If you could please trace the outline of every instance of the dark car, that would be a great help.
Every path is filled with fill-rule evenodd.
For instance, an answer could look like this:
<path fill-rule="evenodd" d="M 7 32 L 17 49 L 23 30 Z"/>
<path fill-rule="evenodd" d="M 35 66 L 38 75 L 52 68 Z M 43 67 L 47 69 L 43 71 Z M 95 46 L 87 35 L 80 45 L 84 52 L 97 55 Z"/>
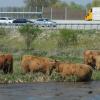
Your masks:
<path fill-rule="evenodd" d="M 13 20 L 13 23 L 20 24 L 29 23 L 33 23 L 33 22 L 27 19 L 25 19 L 19 18 L 21 19 L 17 19 Z"/>

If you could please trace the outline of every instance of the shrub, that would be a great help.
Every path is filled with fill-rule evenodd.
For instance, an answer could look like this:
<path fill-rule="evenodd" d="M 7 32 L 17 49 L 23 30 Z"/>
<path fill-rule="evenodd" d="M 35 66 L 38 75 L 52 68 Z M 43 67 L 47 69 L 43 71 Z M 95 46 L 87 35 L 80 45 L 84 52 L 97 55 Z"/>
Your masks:
<path fill-rule="evenodd" d="M 68 29 L 61 29 L 60 31 L 60 35 L 58 41 L 58 47 L 65 47 L 69 45 L 75 45 L 77 42 L 77 31 Z"/>
<path fill-rule="evenodd" d="M 3 29 L 1 26 L 0 31 L 0 36 L 5 36 L 6 35 L 6 31 L 4 27 Z"/>
<path fill-rule="evenodd" d="M 26 25 L 20 27 L 19 30 L 19 31 L 24 38 L 25 40 L 25 42 L 27 49 L 31 49 L 32 40 L 33 42 L 37 36 L 38 36 L 41 31 L 39 28 L 35 27 L 34 26 L 30 24 L 26 24 Z"/>

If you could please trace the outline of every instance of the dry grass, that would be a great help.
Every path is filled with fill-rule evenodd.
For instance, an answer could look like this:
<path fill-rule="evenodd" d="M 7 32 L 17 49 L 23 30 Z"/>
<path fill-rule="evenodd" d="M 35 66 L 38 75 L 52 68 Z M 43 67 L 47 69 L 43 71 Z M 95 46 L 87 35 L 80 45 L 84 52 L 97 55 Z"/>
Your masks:
<path fill-rule="evenodd" d="M 10 74 L 4 75 L 1 70 L 0 79 L 0 83 L 17 83 L 34 82 L 39 82 L 56 81 L 62 81 L 61 75 L 60 77 L 57 73 L 54 73 L 50 76 L 45 75 L 41 73 L 31 74 L 33 73 L 27 74 L 22 74 L 21 65 L 20 67 L 21 56 L 25 54 L 29 54 L 42 56 L 46 56 L 51 58 L 60 60 L 64 61 L 68 61 L 76 63 L 83 63 L 83 51 L 86 49 L 96 49 L 100 50 L 100 31 L 90 30 L 85 31 L 83 30 L 79 30 L 77 31 L 78 39 L 77 37 L 78 41 L 77 44 L 72 45 L 68 45 L 64 47 L 60 48 L 59 48 L 57 44 L 59 37 L 59 31 L 50 31 L 46 30 L 36 39 L 34 43 L 32 43 L 32 48 L 34 48 L 34 51 L 33 49 L 28 51 L 24 50 L 25 48 L 25 44 L 24 39 L 22 36 L 18 35 L 16 35 L 16 37 L 9 35 L 11 36 L 0 36 L 0 52 L 5 52 L 3 53 L 11 52 L 14 56 L 14 72 L 11 76 Z M 95 80 L 100 80 L 100 72 L 98 71 L 99 72 L 94 72 L 93 75 L 92 79 Z M 69 81 L 75 81 L 75 78 L 71 77 L 72 78 L 65 78 Z"/>

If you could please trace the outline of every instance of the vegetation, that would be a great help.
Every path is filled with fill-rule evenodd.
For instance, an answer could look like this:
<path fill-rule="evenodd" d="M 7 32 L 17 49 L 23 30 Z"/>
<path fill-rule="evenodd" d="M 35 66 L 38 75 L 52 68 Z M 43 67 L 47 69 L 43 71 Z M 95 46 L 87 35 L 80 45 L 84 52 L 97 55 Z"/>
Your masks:
<path fill-rule="evenodd" d="M 31 9 L 35 9 L 35 7 L 39 8 L 37 10 L 41 9 L 43 7 L 47 7 L 55 4 L 59 1 L 57 0 L 25 0 L 26 7 L 30 9 L 31 7 Z"/>
<path fill-rule="evenodd" d="M 35 38 L 39 35 L 40 31 L 40 29 L 36 27 L 34 27 L 34 26 L 30 24 L 26 24 L 26 25 L 20 27 L 19 30 L 19 31 L 24 38 L 25 39 L 25 43 L 27 47 L 27 49 L 31 49 L 31 46 L 32 40 L 33 42 Z"/>
<path fill-rule="evenodd" d="M 68 30 L 65 29 L 61 29 L 60 32 L 58 42 L 58 47 L 62 48 L 63 47 L 68 47 L 68 45 L 76 45 L 77 43 L 77 31 L 73 30 L 68 29 L 70 30 L 66 29 Z"/>
<path fill-rule="evenodd" d="M 68 7 L 74 9 L 84 9 L 84 7 L 83 6 L 78 4 L 74 2 L 69 3 L 63 2 L 60 0 L 25 0 L 26 9 L 27 8 L 32 10 L 36 9 L 37 6 L 37 10 L 40 11 L 41 11 L 42 7 Z"/>
<path fill-rule="evenodd" d="M 45 75 L 41 73 L 34 73 L 36 74 L 31 73 L 23 74 L 21 68 L 20 64 L 21 62 L 21 57 L 24 55 L 29 54 L 37 56 L 44 56 L 63 61 L 66 61 L 74 63 L 83 63 L 83 51 L 87 49 L 99 49 L 100 51 L 100 31 L 92 30 L 71 30 L 61 29 L 63 30 L 42 30 L 39 35 L 34 38 L 32 42 L 31 40 L 31 47 L 35 49 L 34 50 L 32 49 L 25 51 L 27 50 L 24 50 L 26 47 L 22 33 L 18 33 L 13 36 L 14 35 L 8 35 L 12 33 L 9 32 L 9 34 L 4 36 L 0 35 L 0 52 L 7 53 L 9 52 L 13 54 L 14 60 L 14 73 L 12 74 L 6 74 L 8 75 L 3 74 L 2 70 L 0 70 L 0 83 L 16 83 L 35 82 L 40 82 L 57 81 L 71 81 L 75 82 L 77 79 L 78 78 L 74 76 L 66 77 L 66 79 L 63 79 L 59 73 L 56 73 L 54 70 L 51 76 Z M 94 80 L 100 80 L 100 71 L 94 71 L 92 78 Z M 61 40 L 59 39 L 63 40 L 64 45 L 63 47 L 59 47 L 58 49 L 58 43 L 59 43 L 58 39 Z M 2 32 L 0 29 L 0 33 Z M 66 43 L 64 43 L 65 40 Z M 24 32 L 26 32 L 25 30 Z"/>
<path fill-rule="evenodd" d="M 95 7 L 100 7 L 100 0 L 93 0 L 92 2 L 92 6 Z"/>

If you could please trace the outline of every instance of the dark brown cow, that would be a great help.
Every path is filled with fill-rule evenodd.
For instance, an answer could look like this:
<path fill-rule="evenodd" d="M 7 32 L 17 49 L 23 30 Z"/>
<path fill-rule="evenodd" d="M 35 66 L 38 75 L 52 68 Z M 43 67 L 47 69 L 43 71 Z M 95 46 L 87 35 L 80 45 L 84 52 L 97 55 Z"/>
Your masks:
<path fill-rule="evenodd" d="M 4 68 L 5 60 L 5 56 L 4 55 L 0 55 L 0 69 L 3 69 Z"/>
<path fill-rule="evenodd" d="M 13 71 L 13 56 L 10 54 L 4 54 L 0 55 L 0 69 L 2 69 L 5 74 L 8 73 L 12 73 Z"/>
<path fill-rule="evenodd" d="M 96 63 L 96 58 L 95 60 L 96 56 L 100 55 L 100 50 L 86 50 L 84 53 L 84 63 L 91 66 L 91 67 L 95 69 Z"/>
<path fill-rule="evenodd" d="M 13 73 L 13 56 L 10 54 L 6 54 L 4 55 L 5 57 L 5 63 L 4 70 L 3 68 L 4 73 Z"/>
<path fill-rule="evenodd" d="M 92 72 L 93 72 L 91 67 L 89 65 L 83 64 L 78 64 L 64 63 L 59 63 L 58 65 L 57 63 L 56 70 L 56 71 L 62 75 L 62 77 L 71 76 L 77 76 L 79 82 L 80 81 L 87 81 L 91 80 Z"/>

